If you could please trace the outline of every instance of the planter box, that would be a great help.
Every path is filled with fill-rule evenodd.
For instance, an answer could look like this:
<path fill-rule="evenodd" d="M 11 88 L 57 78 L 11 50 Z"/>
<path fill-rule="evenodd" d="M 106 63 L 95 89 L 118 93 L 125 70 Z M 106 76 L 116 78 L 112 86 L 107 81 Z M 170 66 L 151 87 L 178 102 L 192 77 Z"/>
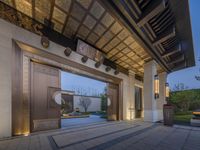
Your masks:
<path fill-rule="evenodd" d="M 164 125 L 171 126 L 173 126 L 173 120 L 174 114 L 174 110 L 173 106 L 168 104 L 164 104 L 163 107 L 163 113 L 164 121 Z"/>

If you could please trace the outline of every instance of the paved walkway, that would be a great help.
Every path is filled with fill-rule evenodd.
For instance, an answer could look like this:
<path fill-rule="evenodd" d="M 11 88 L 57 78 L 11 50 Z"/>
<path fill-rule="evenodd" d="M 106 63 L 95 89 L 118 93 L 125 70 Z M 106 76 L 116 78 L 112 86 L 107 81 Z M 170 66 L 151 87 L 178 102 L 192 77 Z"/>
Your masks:
<path fill-rule="evenodd" d="M 200 128 L 191 128 L 179 126 L 171 127 L 166 127 L 160 124 L 145 123 L 140 121 L 122 121 L 120 122 L 103 122 L 93 123 L 86 125 L 69 128 L 62 129 L 46 132 L 40 133 L 26 137 L 17 138 L 9 140 L 0 141 L 0 149 L 3 150 L 200 150 Z"/>
<path fill-rule="evenodd" d="M 94 115 L 90 115 L 90 117 L 84 118 L 77 118 L 65 119 L 61 119 L 61 124 L 62 128 L 71 128 L 73 126 L 87 125 L 88 124 L 102 122 L 106 122 L 106 119 L 100 118 L 100 116 Z"/>

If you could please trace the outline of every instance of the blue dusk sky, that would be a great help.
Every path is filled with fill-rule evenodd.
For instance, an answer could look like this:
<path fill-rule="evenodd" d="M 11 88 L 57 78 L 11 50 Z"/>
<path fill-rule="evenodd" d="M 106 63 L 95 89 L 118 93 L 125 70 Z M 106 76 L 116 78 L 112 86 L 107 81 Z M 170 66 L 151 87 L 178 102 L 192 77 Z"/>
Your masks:
<path fill-rule="evenodd" d="M 65 72 L 61 72 L 61 86 L 62 90 L 65 90 L 76 91 L 76 94 L 81 94 L 81 95 L 86 93 L 87 95 L 92 96 L 100 94 L 104 92 L 104 88 L 106 87 L 106 83 L 96 80 L 85 77 L 78 75 L 70 73 Z M 77 93 L 77 91 L 80 91 L 80 93 Z"/>
<path fill-rule="evenodd" d="M 190 0 L 190 10 L 191 22 L 193 38 L 193 43 L 195 55 L 196 62 L 196 66 L 185 69 L 171 73 L 168 76 L 168 81 L 171 89 L 173 89 L 175 84 L 182 83 L 183 83 L 191 89 L 196 88 L 200 88 L 200 81 L 198 81 L 195 79 L 195 75 L 200 75 L 200 61 L 198 61 L 200 58 L 200 15 L 200 0 Z"/>
<path fill-rule="evenodd" d="M 194 47 L 196 63 L 196 66 L 185 69 L 171 73 L 168 76 L 168 81 L 171 89 L 173 89 L 175 84 L 182 83 L 183 83 L 191 89 L 196 88 L 200 88 L 200 81 L 195 80 L 195 75 L 200 75 L 200 63 L 198 60 L 200 56 L 200 6 L 200 0 L 190 0 L 190 10 L 191 20 L 193 39 Z M 91 79 L 73 74 L 64 72 L 62 72 L 61 80 L 62 82 L 62 89 L 65 90 L 75 90 L 75 89 L 80 91 L 83 93 L 87 93 L 88 95 L 92 95 L 96 93 L 101 93 L 103 92 L 106 85 L 105 83 Z"/>

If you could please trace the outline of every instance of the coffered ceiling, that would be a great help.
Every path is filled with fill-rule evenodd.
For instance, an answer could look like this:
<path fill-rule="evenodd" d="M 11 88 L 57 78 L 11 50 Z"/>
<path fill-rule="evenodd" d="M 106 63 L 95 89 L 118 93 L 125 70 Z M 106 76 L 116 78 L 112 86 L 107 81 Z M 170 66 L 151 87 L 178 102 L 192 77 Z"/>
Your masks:
<path fill-rule="evenodd" d="M 142 75 L 144 71 L 143 68 L 144 62 L 150 60 L 151 58 L 141 45 L 136 41 L 132 35 L 120 21 L 114 16 L 104 7 L 100 3 L 98 0 L 2 0 L 7 4 L 13 7 L 31 17 L 44 24 L 44 19 L 46 18 L 50 20 L 54 23 L 53 29 L 69 38 L 73 39 L 80 38 L 85 41 L 103 51 L 108 59 L 114 62 L 118 65 L 122 67 L 135 72 L 140 75 Z"/>
<path fill-rule="evenodd" d="M 144 72 L 143 67 L 145 62 L 153 59 L 157 61 L 159 71 L 165 71 L 170 72 L 188 67 L 194 66 L 195 64 L 190 19 L 188 0 L 106 0 L 0 0 L 1 1 L 7 4 L 2 12 L 2 16 L 12 23 L 13 21 L 8 17 L 15 15 L 14 19 L 17 25 L 22 27 L 28 25 L 21 25 L 22 22 L 26 22 L 26 17 L 29 21 L 31 17 L 33 27 L 34 22 L 41 22 L 44 29 L 42 33 L 52 39 L 54 36 L 54 41 L 64 46 L 73 45 L 73 51 L 76 44 L 75 41 L 79 38 L 83 40 L 83 41 L 104 52 L 107 59 L 104 63 L 109 61 L 109 65 L 116 70 L 116 66 L 125 72 L 130 69 L 142 77 Z M 13 8 L 17 10 L 12 11 L 11 15 L 3 15 L 6 14 L 11 14 L 9 10 Z M 67 40 L 69 44 L 62 43 Z M 17 20 L 18 16 L 21 20 L 21 22 Z M 28 15 L 23 17 L 22 13 Z M 8 7 L 7 5 L 11 6 L 12 8 Z M 47 33 L 53 33 L 50 35 Z"/>

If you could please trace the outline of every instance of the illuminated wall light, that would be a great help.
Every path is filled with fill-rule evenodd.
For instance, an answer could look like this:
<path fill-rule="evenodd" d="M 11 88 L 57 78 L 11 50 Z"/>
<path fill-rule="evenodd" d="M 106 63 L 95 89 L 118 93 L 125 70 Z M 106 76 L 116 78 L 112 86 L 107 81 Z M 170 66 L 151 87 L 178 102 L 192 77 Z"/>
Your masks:
<path fill-rule="evenodd" d="M 169 97 L 170 91 L 169 84 L 167 82 L 165 85 L 165 91 L 166 101 L 168 105 L 169 103 Z"/>
<path fill-rule="evenodd" d="M 29 134 L 31 133 L 25 133 L 22 135 L 27 136 L 31 135 Z"/>
<path fill-rule="evenodd" d="M 167 83 L 166 82 L 165 87 L 166 98 L 169 98 L 170 88 L 169 89 L 169 84 Z"/>
<path fill-rule="evenodd" d="M 158 99 L 159 97 L 159 80 L 158 75 L 155 75 L 154 78 L 154 91 L 155 99 Z"/>

